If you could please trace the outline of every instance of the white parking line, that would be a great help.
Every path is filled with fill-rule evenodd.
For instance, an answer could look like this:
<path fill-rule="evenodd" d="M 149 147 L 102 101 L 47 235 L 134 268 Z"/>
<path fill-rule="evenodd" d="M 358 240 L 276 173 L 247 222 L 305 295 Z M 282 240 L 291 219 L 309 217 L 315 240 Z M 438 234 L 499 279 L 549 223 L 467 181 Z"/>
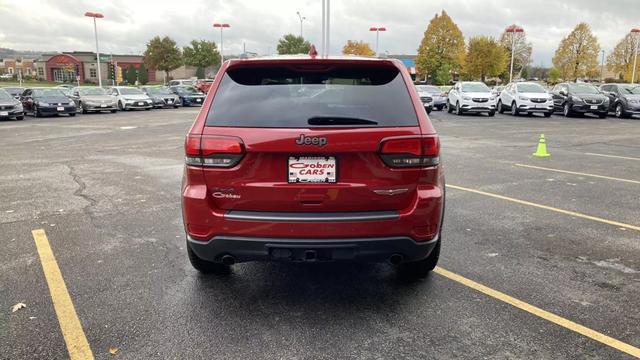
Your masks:
<path fill-rule="evenodd" d="M 611 180 L 624 182 L 636 184 L 640 184 L 640 181 L 620 178 L 606 176 L 594 174 L 570 171 L 558 169 L 542 167 L 516 163 L 515 166 L 534 169 L 549 171 L 569 174 L 597 178 Z"/>
<path fill-rule="evenodd" d="M 631 157 L 612 155 L 603 154 L 593 153 L 585 153 L 585 155 L 598 156 L 603 157 L 616 158 L 630 160 L 640 161 L 640 158 Z"/>

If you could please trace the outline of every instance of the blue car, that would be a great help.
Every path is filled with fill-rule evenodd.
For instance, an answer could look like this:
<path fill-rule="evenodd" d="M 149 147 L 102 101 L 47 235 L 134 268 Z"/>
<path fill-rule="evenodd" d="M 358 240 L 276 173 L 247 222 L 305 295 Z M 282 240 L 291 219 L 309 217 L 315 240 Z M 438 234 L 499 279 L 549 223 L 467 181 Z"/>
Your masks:
<path fill-rule="evenodd" d="M 184 106 L 201 106 L 203 103 L 205 98 L 205 94 L 200 91 L 193 86 L 185 85 L 179 85 L 177 86 L 171 86 L 170 88 L 173 93 L 177 95 L 180 99 L 180 103 Z"/>

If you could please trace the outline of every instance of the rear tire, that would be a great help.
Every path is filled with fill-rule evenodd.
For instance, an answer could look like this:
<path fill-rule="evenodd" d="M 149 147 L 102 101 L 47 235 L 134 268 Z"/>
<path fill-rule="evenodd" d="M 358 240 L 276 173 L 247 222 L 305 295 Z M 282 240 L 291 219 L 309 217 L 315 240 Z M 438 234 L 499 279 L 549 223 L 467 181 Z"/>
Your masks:
<path fill-rule="evenodd" d="M 439 258 L 441 239 L 438 239 L 436 245 L 427 258 L 418 261 L 403 263 L 398 266 L 398 271 L 401 276 L 410 279 L 416 279 L 425 278 L 430 272 L 434 270 L 438 262 Z"/>
<path fill-rule="evenodd" d="M 573 113 L 570 108 L 570 104 L 567 102 L 565 102 L 563 109 L 563 113 L 565 117 L 572 117 L 573 115 Z"/>
<path fill-rule="evenodd" d="M 187 242 L 187 249 L 188 257 L 190 262 L 193 267 L 200 272 L 206 274 L 211 274 L 224 275 L 230 273 L 230 267 L 224 264 L 207 261 L 200 258 L 194 253 Z"/>

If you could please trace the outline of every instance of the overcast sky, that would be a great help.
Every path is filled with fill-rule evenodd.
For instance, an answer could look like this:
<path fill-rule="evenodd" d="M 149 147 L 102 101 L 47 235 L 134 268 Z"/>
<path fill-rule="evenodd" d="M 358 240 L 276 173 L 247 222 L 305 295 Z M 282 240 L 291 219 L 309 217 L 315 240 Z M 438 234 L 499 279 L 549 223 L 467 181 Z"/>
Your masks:
<path fill-rule="evenodd" d="M 219 42 L 219 32 L 211 27 L 212 22 L 225 22 L 231 24 L 231 29 L 225 31 L 224 53 L 240 54 L 244 42 L 248 50 L 262 54 L 274 53 L 278 38 L 287 33 L 299 34 L 300 24 L 295 11 L 299 11 L 307 18 L 304 22 L 304 36 L 314 43 L 319 45 L 321 36 L 321 0 L 153 0 L 104 0 L 100 1 L 82 0 L 0 0 L 0 46 L 21 50 L 64 51 L 83 50 L 92 52 L 95 48 L 91 19 L 83 17 L 85 11 L 103 12 L 105 18 L 99 20 L 98 27 L 101 51 L 109 53 L 141 54 L 148 40 L 155 35 L 167 35 L 173 38 L 183 47 L 192 39 L 208 39 Z M 392 54 L 415 54 L 426 26 L 435 13 L 446 10 L 461 29 L 466 38 L 475 35 L 488 35 L 497 37 L 509 23 L 516 23 L 524 27 L 533 46 L 534 65 L 549 65 L 557 44 L 580 20 L 589 23 L 607 54 L 632 27 L 640 27 L 640 0 L 526 0 L 331 0 L 331 52 L 338 53 L 347 39 L 364 40 L 374 46 L 376 36 L 367 30 L 372 26 L 384 26 L 389 30 L 380 36 L 380 51 L 387 51 Z"/>

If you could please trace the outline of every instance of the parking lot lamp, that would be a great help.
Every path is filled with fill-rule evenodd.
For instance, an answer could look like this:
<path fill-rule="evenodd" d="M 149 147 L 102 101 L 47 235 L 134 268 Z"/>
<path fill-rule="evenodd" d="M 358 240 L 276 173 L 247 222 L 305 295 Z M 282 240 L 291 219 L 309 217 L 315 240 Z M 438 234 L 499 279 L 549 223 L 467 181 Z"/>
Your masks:
<path fill-rule="evenodd" d="M 96 19 L 100 18 L 104 18 L 103 14 L 99 13 L 87 12 L 85 12 L 84 16 L 93 18 L 94 26 L 94 31 L 96 46 L 96 51 L 97 69 L 98 83 L 99 87 L 102 87 L 101 75 L 100 60 L 99 45 L 98 41 L 97 26 Z"/>
<path fill-rule="evenodd" d="M 298 10 L 296 13 L 298 15 L 300 22 L 300 36 L 302 39 L 303 35 L 303 21 L 307 19 L 306 18 L 305 16 L 304 18 Z"/>
<path fill-rule="evenodd" d="M 637 63 L 638 49 L 640 41 L 640 28 L 635 28 L 631 30 L 631 33 L 635 34 L 636 42 L 635 53 L 634 58 L 634 62 L 632 74 L 632 78 L 631 83 L 634 84 L 635 82 L 636 69 Z"/>
<path fill-rule="evenodd" d="M 516 25 L 512 25 L 508 27 L 504 30 L 508 33 L 511 33 L 512 41 L 511 51 L 511 55 L 510 72 L 509 83 L 511 83 L 513 74 L 514 61 L 515 53 L 515 45 L 516 37 L 517 33 L 523 33 L 524 29 Z"/>
<path fill-rule="evenodd" d="M 226 28 L 230 28 L 230 25 L 227 23 L 214 23 L 213 26 L 215 28 L 220 28 L 220 55 L 221 63 L 220 65 L 221 67 L 224 61 L 223 52 L 223 30 Z"/>
<path fill-rule="evenodd" d="M 379 32 L 383 31 L 387 31 L 385 27 L 370 27 L 369 31 L 375 31 L 376 33 L 376 39 L 375 52 L 376 56 L 378 56 L 379 42 Z"/>

